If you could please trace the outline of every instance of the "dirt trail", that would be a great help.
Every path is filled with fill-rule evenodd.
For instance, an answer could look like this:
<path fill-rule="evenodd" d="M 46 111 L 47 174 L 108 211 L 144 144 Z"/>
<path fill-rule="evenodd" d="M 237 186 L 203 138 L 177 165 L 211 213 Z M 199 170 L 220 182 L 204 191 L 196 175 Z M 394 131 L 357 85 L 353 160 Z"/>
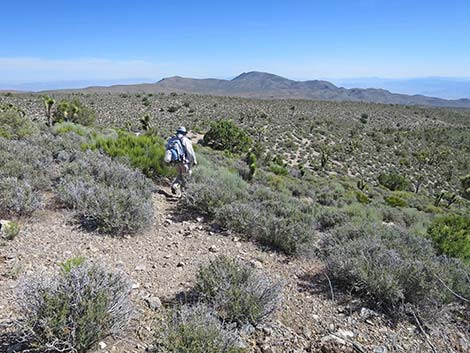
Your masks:
<path fill-rule="evenodd" d="M 45 210 L 37 213 L 33 218 L 22 221 L 22 231 L 16 239 L 0 247 L 0 324 L 18 317 L 15 308 L 15 291 L 22 274 L 54 268 L 70 257 L 81 256 L 125 273 L 134 285 L 132 295 L 138 314 L 125 338 L 117 340 L 105 339 L 106 347 L 99 352 L 144 352 L 152 340 L 155 323 L 166 304 L 172 302 L 178 294 L 190 290 L 198 267 L 221 254 L 236 257 L 251 264 L 271 277 L 281 279 L 285 284 L 282 305 L 271 322 L 265 324 L 246 339 L 250 352 L 307 352 L 318 351 L 322 345 L 325 352 L 343 352 L 352 351 L 353 347 L 350 342 L 354 341 L 366 351 L 383 352 L 397 351 L 408 352 L 426 352 L 430 350 L 423 337 L 412 324 L 401 324 L 393 328 L 388 325 L 384 317 L 362 308 L 357 301 L 354 305 L 338 303 L 341 296 L 333 289 L 337 302 L 330 300 L 331 291 L 325 276 L 321 274 L 322 265 L 319 261 L 305 258 L 288 258 L 283 255 L 264 249 L 229 232 L 215 230 L 204 218 L 179 210 L 177 201 L 168 195 L 168 188 L 161 188 L 153 196 L 155 215 L 153 225 L 146 231 L 133 237 L 115 238 L 86 232 L 75 226 L 71 213 L 61 210 Z M 454 348 L 440 352 L 465 351 L 457 344 L 465 339 L 456 334 L 451 336 L 453 342 L 446 342 L 439 336 L 442 345 Z"/>

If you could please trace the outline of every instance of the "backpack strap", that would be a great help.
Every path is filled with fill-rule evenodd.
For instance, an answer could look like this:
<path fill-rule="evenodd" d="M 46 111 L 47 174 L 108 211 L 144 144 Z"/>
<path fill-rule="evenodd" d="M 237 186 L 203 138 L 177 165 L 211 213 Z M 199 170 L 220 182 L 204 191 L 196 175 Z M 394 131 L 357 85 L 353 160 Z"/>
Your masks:
<path fill-rule="evenodd" d="M 177 135 L 177 137 L 182 147 L 184 154 L 184 161 L 182 162 L 187 162 L 188 158 L 188 153 L 184 143 L 183 142 L 181 137 L 180 139 Z"/>

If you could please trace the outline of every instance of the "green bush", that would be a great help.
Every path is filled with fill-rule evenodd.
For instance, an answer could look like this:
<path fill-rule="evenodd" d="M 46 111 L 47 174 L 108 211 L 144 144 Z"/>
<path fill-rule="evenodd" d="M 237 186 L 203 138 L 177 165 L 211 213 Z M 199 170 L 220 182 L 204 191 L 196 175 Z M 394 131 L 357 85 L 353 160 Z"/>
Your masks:
<path fill-rule="evenodd" d="M 11 110 L 2 111 L 0 108 L 0 137 L 11 139 L 21 139 L 32 134 L 37 131 L 36 127 L 25 115 L 18 111 L 10 109 Z"/>
<path fill-rule="evenodd" d="M 400 190 L 401 191 L 405 191 L 410 189 L 411 185 L 411 184 L 407 178 L 401 175 L 395 173 L 391 173 L 387 174 L 384 173 L 379 175 L 378 179 L 379 183 L 387 188 L 392 191 Z"/>
<path fill-rule="evenodd" d="M 323 208 L 318 214 L 316 218 L 318 226 L 322 230 L 326 230 L 344 224 L 350 220 L 349 216 L 343 211 L 339 209 L 335 208 Z"/>
<path fill-rule="evenodd" d="M 283 166 L 281 166 L 277 164 L 271 164 L 268 169 L 271 172 L 277 175 L 283 176 L 287 176 L 289 172 L 287 168 Z"/>
<path fill-rule="evenodd" d="M 2 220 L 4 221 L 0 221 L 0 239 L 5 238 L 3 239 L 12 240 L 16 238 L 20 231 L 20 227 L 18 223 L 14 221 L 10 221 Z"/>
<path fill-rule="evenodd" d="M 59 123 L 58 123 L 54 125 L 53 130 L 55 134 L 61 135 L 66 134 L 70 132 L 72 132 L 80 136 L 84 137 L 90 134 L 90 129 L 82 125 L 67 121 Z"/>
<path fill-rule="evenodd" d="M 208 303 L 214 307 L 218 314 L 224 321 L 235 322 L 242 324 L 250 323 L 256 324 L 268 318 L 276 308 L 280 299 L 281 285 L 278 283 L 274 283 L 267 277 L 258 273 L 251 267 L 244 265 L 226 257 L 220 256 L 210 263 L 208 266 L 200 268 L 197 274 L 196 290 L 200 295 L 203 301 Z"/>
<path fill-rule="evenodd" d="M 24 279 L 20 286 L 18 301 L 22 318 L 20 322 L 23 329 L 30 334 L 29 342 L 41 351 L 71 351 L 81 353 L 89 351 L 97 342 L 110 335 L 118 334 L 128 324 L 132 311 L 129 298 L 130 287 L 127 281 L 119 274 L 109 272 L 98 266 L 86 263 L 82 263 L 52 275 L 37 274 L 33 277 Z"/>
<path fill-rule="evenodd" d="M 89 151 L 78 155 L 75 160 L 65 165 L 62 177 L 57 188 L 57 197 L 68 207 L 72 208 L 76 213 L 82 225 L 87 228 L 100 230 L 100 232 L 118 235 L 128 233 L 133 233 L 150 224 L 153 216 L 153 210 L 151 198 L 151 184 L 139 171 L 134 171 L 102 154 Z"/>
<path fill-rule="evenodd" d="M 164 143 L 162 139 L 153 135 L 141 135 L 137 136 L 126 132 L 120 131 L 117 138 L 106 138 L 98 137 L 94 143 L 85 146 L 94 149 L 99 149 L 108 155 L 114 158 L 119 157 L 124 158 L 128 158 L 132 166 L 141 170 L 148 178 L 155 178 L 174 175 L 175 171 L 163 161 L 165 152 Z"/>
<path fill-rule="evenodd" d="M 370 199 L 367 196 L 367 195 L 360 191 L 355 191 L 356 199 L 356 200 L 362 204 L 368 204 L 370 203 Z"/>
<path fill-rule="evenodd" d="M 154 353 L 242 353 L 246 351 L 239 346 L 237 336 L 233 332 L 226 330 L 214 314 L 210 308 L 200 304 L 192 307 L 187 305 L 177 308 L 162 326 L 157 329 L 157 335 L 154 349 L 150 351 Z"/>
<path fill-rule="evenodd" d="M 82 104 L 79 100 L 75 99 L 74 101 L 63 100 L 57 104 L 55 111 L 53 113 L 53 117 L 54 123 L 67 122 L 71 122 L 86 126 L 93 125 L 96 119 L 95 113 L 88 107 Z"/>
<path fill-rule="evenodd" d="M 432 222 L 427 231 L 428 235 L 433 241 L 439 251 L 449 256 L 459 258 L 468 263 L 470 263 L 470 218 L 457 215 L 450 215 L 448 216 L 438 217 Z"/>
<path fill-rule="evenodd" d="M 252 140 L 245 131 L 238 127 L 233 121 L 227 120 L 221 120 L 212 123 L 209 131 L 204 135 L 203 144 L 217 150 L 225 150 L 234 153 L 244 153 L 248 151 L 252 145 Z"/>
<path fill-rule="evenodd" d="M 407 207 L 408 205 L 407 201 L 395 195 L 390 195 L 385 197 L 384 198 L 385 202 L 389 205 L 393 207 Z"/>

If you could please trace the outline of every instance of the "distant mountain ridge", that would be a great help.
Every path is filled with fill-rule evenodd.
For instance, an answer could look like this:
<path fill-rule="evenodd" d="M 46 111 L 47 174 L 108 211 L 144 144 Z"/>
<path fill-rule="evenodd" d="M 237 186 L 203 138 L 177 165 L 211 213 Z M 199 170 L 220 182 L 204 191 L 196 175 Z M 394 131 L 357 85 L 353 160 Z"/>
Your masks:
<path fill-rule="evenodd" d="M 298 81 L 292 80 L 269 73 L 253 71 L 240 74 L 231 80 L 213 79 L 196 79 L 177 76 L 165 78 L 155 83 L 123 85 L 117 85 L 106 87 L 94 86 L 76 90 L 60 90 L 64 91 L 105 92 L 128 93 L 151 93 L 168 92 L 203 94 L 268 99 L 272 98 L 283 99 L 287 98 L 296 99 L 307 99 L 341 101 L 358 101 L 389 104 L 418 105 L 445 107 L 470 108 L 470 99 L 449 100 L 421 95 L 415 95 L 397 94 L 383 89 L 369 88 L 353 88 L 349 89 L 336 86 L 330 82 L 320 80 Z"/>

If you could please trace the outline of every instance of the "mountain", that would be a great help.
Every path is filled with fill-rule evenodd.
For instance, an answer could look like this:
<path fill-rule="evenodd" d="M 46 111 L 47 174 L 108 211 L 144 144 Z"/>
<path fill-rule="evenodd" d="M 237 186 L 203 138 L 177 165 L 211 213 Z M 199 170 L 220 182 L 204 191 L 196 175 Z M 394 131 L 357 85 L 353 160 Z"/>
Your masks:
<path fill-rule="evenodd" d="M 418 94 L 448 99 L 470 98 L 470 78 L 434 77 L 427 77 L 404 79 L 395 79 L 369 78 L 338 79 L 332 79 L 332 82 L 347 88 L 360 88 L 379 87 L 396 93 L 409 94 Z"/>
<path fill-rule="evenodd" d="M 363 89 L 359 88 L 353 88 L 349 89 L 336 86 L 330 82 L 318 80 L 302 81 L 295 81 L 274 74 L 259 72 L 246 72 L 230 80 L 212 79 L 195 79 L 176 76 L 165 78 L 155 83 L 132 85 L 117 85 L 106 87 L 95 86 L 78 90 L 88 92 L 121 92 L 131 93 L 144 92 L 149 93 L 170 92 L 204 94 L 227 96 L 235 96 L 255 98 L 285 98 L 342 101 L 359 101 L 392 104 L 437 106 L 444 107 L 470 108 L 470 99 L 449 100 L 421 95 L 409 95 L 393 93 L 384 89 L 370 88 Z"/>

